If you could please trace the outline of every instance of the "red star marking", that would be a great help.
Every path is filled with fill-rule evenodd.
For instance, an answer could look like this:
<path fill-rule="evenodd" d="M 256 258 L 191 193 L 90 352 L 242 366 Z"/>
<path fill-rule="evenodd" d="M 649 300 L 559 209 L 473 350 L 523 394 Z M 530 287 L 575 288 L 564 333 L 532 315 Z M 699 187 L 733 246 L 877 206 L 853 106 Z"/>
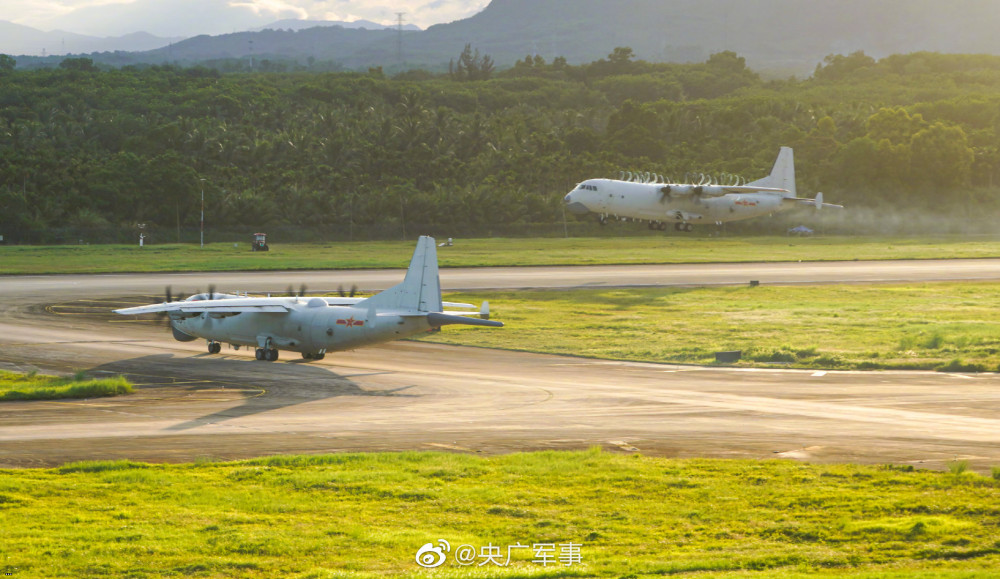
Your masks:
<path fill-rule="evenodd" d="M 359 320 L 354 320 L 353 316 L 345 320 L 346 319 L 338 319 L 336 323 L 339 325 L 344 325 L 350 328 L 355 326 L 359 327 L 364 326 L 365 321 Z"/>

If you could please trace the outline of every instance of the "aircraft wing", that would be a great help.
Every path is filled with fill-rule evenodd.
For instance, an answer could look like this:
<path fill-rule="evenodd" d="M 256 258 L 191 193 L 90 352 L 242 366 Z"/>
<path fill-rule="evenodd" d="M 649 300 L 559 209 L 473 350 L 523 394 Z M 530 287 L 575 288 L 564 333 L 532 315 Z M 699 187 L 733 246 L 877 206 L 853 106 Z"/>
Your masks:
<path fill-rule="evenodd" d="M 665 195 L 678 196 L 687 196 L 696 195 L 702 197 L 720 197 L 728 194 L 751 193 L 765 193 L 786 194 L 790 192 L 786 189 L 748 185 L 738 186 L 708 185 L 667 185 L 660 188 L 660 192 Z"/>
<path fill-rule="evenodd" d="M 113 310 L 116 314 L 133 315 L 153 313 L 172 313 L 193 314 L 208 313 L 231 314 L 255 312 L 256 313 L 285 313 L 289 311 L 287 304 L 287 298 L 240 298 L 236 299 L 203 300 L 171 302 Z"/>
<path fill-rule="evenodd" d="M 331 306 L 344 306 L 353 305 L 367 298 L 363 297 L 323 297 L 327 304 Z"/>
<path fill-rule="evenodd" d="M 768 187 L 751 186 L 747 185 L 748 186 L 724 186 L 720 188 L 726 193 L 790 193 L 787 189 Z"/>
<path fill-rule="evenodd" d="M 367 298 L 363 297 L 323 297 L 329 306 L 345 306 L 354 305 Z M 478 306 L 471 304 L 452 302 L 443 302 L 444 307 L 465 308 L 477 308 Z"/>

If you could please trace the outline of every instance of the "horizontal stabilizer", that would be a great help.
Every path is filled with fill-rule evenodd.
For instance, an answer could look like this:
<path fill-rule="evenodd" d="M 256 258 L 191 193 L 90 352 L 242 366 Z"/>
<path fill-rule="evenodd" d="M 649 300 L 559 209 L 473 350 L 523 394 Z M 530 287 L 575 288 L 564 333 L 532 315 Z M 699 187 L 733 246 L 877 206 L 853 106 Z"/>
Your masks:
<path fill-rule="evenodd" d="M 441 313 L 430 313 L 426 315 L 428 323 L 433 327 L 440 327 L 446 325 L 465 325 L 494 327 L 504 327 L 503 323 L 498 321 Z"/>
<path fill-rule="evenodd" d="M 818 194 L 816 199 L 791 197 L 783 198 L 782 201 L 795 203 L 801 205 L 814 207 L 817 209 L 825 208 L 838 209 L 844 209 L 843 205 L 832 204 L 823 202 L 821 194 Z"/>

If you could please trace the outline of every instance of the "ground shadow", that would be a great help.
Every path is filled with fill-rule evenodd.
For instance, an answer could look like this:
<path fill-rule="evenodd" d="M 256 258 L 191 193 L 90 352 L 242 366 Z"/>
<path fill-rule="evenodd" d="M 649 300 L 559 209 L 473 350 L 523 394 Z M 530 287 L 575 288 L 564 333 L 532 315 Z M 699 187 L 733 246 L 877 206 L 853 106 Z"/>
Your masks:
<path fill-rule="evenodd" d="M 413 386 L 384 389 L 362 388 L 354 379 L 377 375 L 392 374 L 387 372 L 353 373 L 338 373 L 332 367 L 297 363 L 269 363 L 243 357 L 208 355 L 189 357 L 176 357 L 170 353 L 115 361 L 92 368 L 86 373 L 97 376 L 105 374 L 123 375 L 137 385 L 137 389 L 171 388 L 192 392 L 223 389 L 239 390 L 242 400 L 241 404 L 176 424 L 165 430 L 181 431 L 323 399 L 352 396 L 381 397 L 418 397 L 404 392 Z"/>

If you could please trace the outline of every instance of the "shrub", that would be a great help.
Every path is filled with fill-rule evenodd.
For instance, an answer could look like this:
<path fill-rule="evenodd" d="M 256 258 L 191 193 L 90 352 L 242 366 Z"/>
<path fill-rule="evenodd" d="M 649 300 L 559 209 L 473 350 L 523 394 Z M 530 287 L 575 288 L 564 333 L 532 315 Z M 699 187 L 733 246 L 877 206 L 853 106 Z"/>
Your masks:
<path fill-rule="evenodd" d="M 967 471 L 969 464 L 967 460 L 957 460 L 952 462 L 948 464 L 949 471 L 953 474 L 957 476 L 961 475 Z"/>
<path fill-rule="evenodd" d="M 986 368 L 984 364 L 970 363 L 965 363 L 960 359 L 957 358 L 952 360 L 947 364 L 936 367 L 936 371 L 947 372 L 985 372 Z"/>

